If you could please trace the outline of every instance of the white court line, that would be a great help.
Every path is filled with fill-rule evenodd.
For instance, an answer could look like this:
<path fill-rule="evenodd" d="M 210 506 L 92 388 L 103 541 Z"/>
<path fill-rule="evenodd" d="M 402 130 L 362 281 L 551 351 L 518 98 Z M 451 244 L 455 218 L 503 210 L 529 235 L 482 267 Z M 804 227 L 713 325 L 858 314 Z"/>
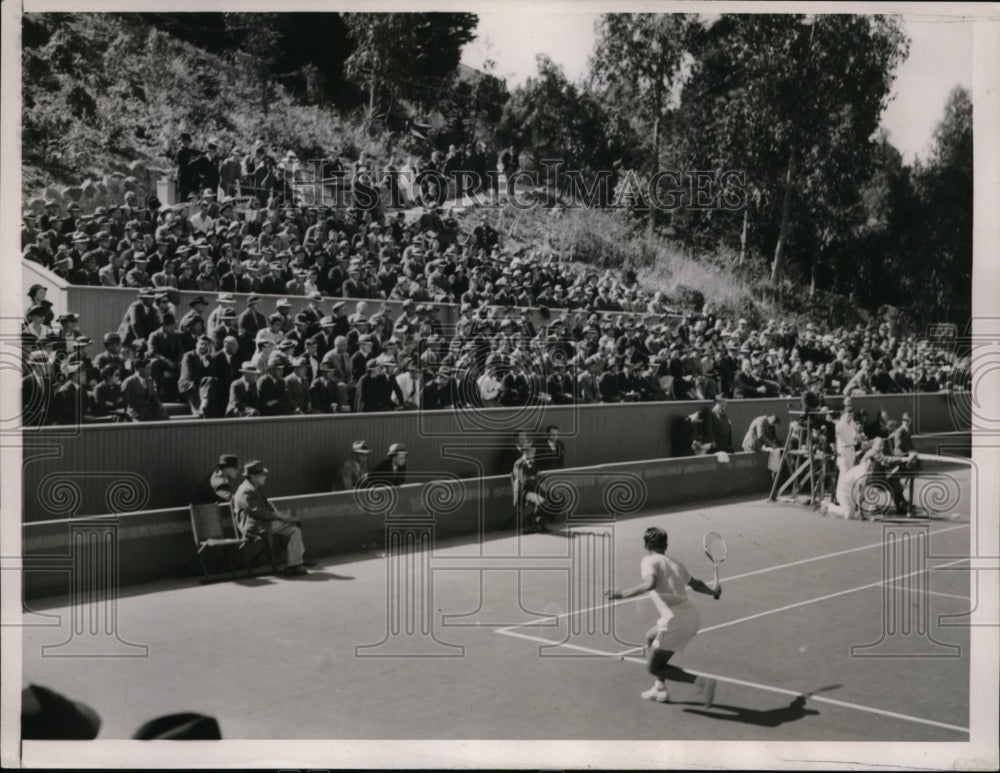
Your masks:
<path fill-rule="evenodd" d="M 970 597 L 962 595 L 911 587 L 907 586 L 900 586 L 896 584 L 889 586 L 897 589 L 921 592 L 931 595 L 963 600 L 964 601 L 970 601 Z"/>
<path fill-rule="evenodd" d="M 931 567 L 927 567 L 901 575 L 898 575 L 888 580 L 882 580 L 791 604 L 700 629 L 698 635 L 712 631 L 779 613 L 785 611 L 860 591 L 880 586 L 889 583 L 894 583 L 902 579 L 931 570 Z M 935 569 L 944 568 L 966 562 L 969 559 L 963 558 L 933 568 Z"/>
<path fill-rule="evenodd" d="M 782 569 L 876 548 L 884 546 L 883 541 L 862 546 L 768 567 L 724 578 L 725 583 Z M 520 628 L 544 624 L 577 614 L 581 614 L 604 609 L 607 603 L 535 619 L 522 623 L 504 627 L 496 631 L 502 633 Z M 967 528 L 970 524 L 961 524 L 932 531 L 931 536 L 963 528 Z M 616 601 L 615 605 L 634 602 L 648 597 L 644 594 L 630 598 Z"/>
<path fill-rule="evenodd" d="M 855 710 L 951 730 L 964 733 L 970 733 L 968 728 L 868 706 L 824 697 L 812 694 L 807 699 Z M 496 633 L 549 645 L 558 646 L 608 658 L 617 658 L 622 661 L 646 665 L 646 661 L 640 658 L 624 656 L 620 653 L 612 653 L 569 643 L 561 644 L 544 638 L 509 630 L 499 629 L 494 632 Z M 684 669 L 696 675 L 709 677 L 725 683 L 733 684 L 796 697 L 805 694 L 798 691 L 711 673 Z"/>

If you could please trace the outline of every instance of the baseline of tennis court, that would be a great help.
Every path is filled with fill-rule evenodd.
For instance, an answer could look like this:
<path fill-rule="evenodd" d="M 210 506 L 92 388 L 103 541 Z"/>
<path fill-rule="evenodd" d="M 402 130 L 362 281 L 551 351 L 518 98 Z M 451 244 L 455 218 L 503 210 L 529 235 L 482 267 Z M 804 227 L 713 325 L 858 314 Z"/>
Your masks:
<path fill-rule="evenodd" d="M 143 586 L 117 599 L 110 657 L 71 657 L 74 610 L 33 601 L 35 626 L 24 628 L 24 681 L 45 685 L 91 705 L 104 719 L 99 739 L 126 738 L 144 721 L 162 714 L 194 710 L 217 717 L 225 738 L 593 739 L 962 741 L 969 725 L 969 637 L 960 615 L 975 606 L 974 587 L 962 563 L 969 546 L 968 504 L 936 520 L 885 525 L 828 518 L 792 505 L 746 500 L 707 503 L 541 535 L 489 534 L 476 550 L 458 539 L 396 560 L 369 553 L 325 560 L 305 579 L 265 577 L 202 586 L 183 581 Z M 669 531 L 668 554 L 685 563 L 694 575 L 710 580 L 712 568 L 701 547 L 705 531 L 724 534 L 730 553 L 721 568 L 722 599 L 695 594 L 703 629 L 675 664 L 719 678 L 716 705 L 707 710 L 693 701 L 693 687 L 672 684 L 670 704 L 643 702 L 638 694 L 651 685 L 640 647 L 657 614 L 648 598 L 605 603 L 603 590 L 636 584 L 644 530 L 653 524 Z"/>

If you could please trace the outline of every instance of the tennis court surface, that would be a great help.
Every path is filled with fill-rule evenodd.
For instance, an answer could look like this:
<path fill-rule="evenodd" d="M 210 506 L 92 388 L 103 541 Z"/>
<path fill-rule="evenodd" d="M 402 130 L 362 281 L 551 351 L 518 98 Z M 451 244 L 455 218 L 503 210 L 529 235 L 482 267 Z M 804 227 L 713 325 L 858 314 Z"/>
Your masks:
<path fill-rule="evenodd" d="M 977 603 L 966 559 L 970 539 L 968 499 L 935 519 L 887 524 L 823 517 L 803 507 L 752 500 L 714 502 L 578 526 L 551 534 L 492 533 L 481 540 L 452 540 L 391 557 L 370 553 L 323 560 L 304 578 L 263 577 L 206 585 L 184 580 L 127 589 L 116 603 L 115 657 L 85 658 L 60 656 L 74 625 L 87 627 L 79 611 L 34 601 L 37 626 L 24 628 L 24 681 L 44 685 L 91 705 L 103 718 L 99 739 L 127 738 L 148 718 L 193 710 L 217 717 L 225 739 L 589 739 L 966 741 L 969 724 L 969 635 L 962 616 Z M 636 584 L 644 529 L 654 525 L 668 530 L 668 554 L 684 563 L 694 575 L 711 582 L 712 566 L 701 548 L 704 533 L 717 530 L 728 542 L 728 558 L 721 566 L 722 598 L 694 594 L 703 629 L 675 664 L 719 679 L 713 708 L 698 705 L 691 685 L 670 683 L 671 703 L 651 703 L 638 696 L 653 683 L 644 666 L 643 635 L 657 617 L 648 597 L 605 603 L 600 591 Z"/>

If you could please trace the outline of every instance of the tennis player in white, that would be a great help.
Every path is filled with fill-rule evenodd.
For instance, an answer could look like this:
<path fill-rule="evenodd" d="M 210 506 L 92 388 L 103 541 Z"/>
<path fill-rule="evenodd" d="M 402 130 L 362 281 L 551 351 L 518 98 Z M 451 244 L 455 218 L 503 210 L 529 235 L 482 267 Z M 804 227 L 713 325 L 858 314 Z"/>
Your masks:
<path fill-rule="evenodd" d="M 644 544 L 649 553 L 640 563 L 641 583 L 623 591 L 614 590 L 606 592 L 609 599 L 620 599 L 647 593 L 659 611 L 660 617 L 656 624 L 647 634 L 648 670 L 656 679 L 653 687 L 640 695 L 643 699 L 661 702 L 670 700 L 665 680 L 693 683 L 699 690 L 701 701 L 707 707 L 712 704 L 716 683 L 714 679 L 694 675 L 668 663 L 675 653 L 682 652 L 698 631 L 701 623 L 697 606 L 688 598 L 687 587 L 718 599 L 721 593 L 721 586 L 711 586 L 692 576 L 682 564 L 665 555 L 669 538 L 664 530 L 652 526 L 644 532 Z"/>

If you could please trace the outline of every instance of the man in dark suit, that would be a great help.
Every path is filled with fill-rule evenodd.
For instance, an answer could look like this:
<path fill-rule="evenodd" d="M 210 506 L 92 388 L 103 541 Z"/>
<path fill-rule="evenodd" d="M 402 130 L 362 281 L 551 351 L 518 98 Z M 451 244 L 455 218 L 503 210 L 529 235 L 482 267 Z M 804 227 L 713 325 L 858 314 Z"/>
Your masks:
<path fill-rule="evenodd" d="M 130 343 L 136 340 L 144 341 L 161 325 L 160 316 L 153 303 L 157 293 L 151 288 L 144 288 L 140 291 L 138 299 L 131 304 L 128 309 L 118 331 L 124 343 Z"/>
<path fill-rule="evenodd" d="M 258 391 L 260 403 L 260 410 L 263 415 L 288 415 L 293 413 L 292 407 L 289 400 L 287 386 L 284 380 L 283 372 L 286 359 L 278 352 L 272 352 L 268 357 L 266 366 L 268 371 L 258 382 Z"/>
<path fill-rule="evenodd" d="M 256 416 L 260 415 L 260 400 L 257 388 L 257 380 L 260 372 L 251 362 L 244 362 L 240 369 L 241 376 L 230 384 L 229 399 L 225 414 L 227 418 Z"/>
<path fill-rule="evenodd" d="M 406 480 L 406 462 L 408 453 L 406 447 L 400 443 L 395 443 L 390 446 L 386 458 L 375 467 L 365 479 L 364 483 L 370 486 L 379 484 L 393 486 L 399 486 L 404 484 Z"/>
<path fill-rule="evenodd" d="M 202 418 L 206 416 L 216 383 L 212 373 L 211 339 L 207 336 L 201 336 L 198 340 L 194 351 L 186 352 L 181 359 L 178 383 L 178 390 L 180 397 L 188 402 L 195 416 Z"/>
<path fill-rule="evenodd" d="M 269 471 L 261 462 L 256 460 L 246 464 L 244 468 L 244 480 L 233 496 L 232 504 L 239 528 L 245 535 L 254 535 L 277 536 L 286 538 L 287 564 L 285 574 L 291 576 L 307 574 L 303 557 L 304 547 L 299 519 L 277 510 L 264 494 L 263 489 Z"/>
<path fill-rule="evenodd" d="M 239 316 L 237 320 L 237 328 L 240 335 L 246 335 L 253 339 L 259 330 L 268 328 L 268 322 L 266 317 L 257 310 L 256 306 L 260 303 L 260 299 L 257 295 L 251 294 L 247 299 L 247 307 Z"/>
<path fill-rule="evenodd" d="M 230 454 L 222 454 L 219 459 L 213 471 L 200 482 L 196 488 L 192 501 L 194 504 L 230 503 L 235 493 L 242 481 L 241 471 L 238 456 Z"/>
<path fill-rule="evenodd" d="M 122 391 L 127 413 L 133 421 L 147 421 L 166 420 L 168 417 L 163 407 L 152 376 L 152 362 L 147 359 L 136 359 L 134 363 L 134 372 L 122 383 Z"/>
<path fill-rule="evenodd" d="M 230 387 L 233 381 L 240 377 L 240 366 L 243 361 L 239 356 L 237 339 L 233 336 L 228 336 L 223 339 L 222 348 L 211 359 L 211 374 L 215 381 L 214 387 L 208 409 L 206 413 L 206 418 L 220 418 L 224 415 L 228 400 Z"/>
<path fill-rule="evenodd" d="M 555 425 L 549 425 L 546 429 L 547 436 L 536 445 L 535 464 L 540 472 L 563 468 L 565 464 L 565 446 L 559 435 L 559 428 Z"/>
<path fill-rule="evenodd" d="M 349 411 L 349 407 L 341 404 L 339 398 L 340 394 L 333 373 L 333 363 L 324 360 L 320 365 L 320 372 L 313 380 L 309 388 L 310 403 L 315 412 L 328 413 L 336 413 L 339 409 Z"/>
<path fill-rule="evenodd" d="M 180 335 L 176 331 L 175 316 L 168 312 L 162 316 L 162 325 L 149 336 L 149 348 L 153 363 L 153 377 L 156 382 L 158 391 L 163 398 L 173 402 L 178 392 L 178 380 L 180 373 L 180 362 L 185 353 Z"/>
<path fill-rule="evenodd" d="M 61 425 L 70 425 L 77 426 L 82 422 L 85 403 L 85 394 L 81 384 L 83 369 L 79 361 L 68 360 L 62 365 L 61 372 L 67 379 L 52 392 L 51 403 L 48 416 L 51 423 Z"/>
<path fill-rule="evenodd" d="M 453 396 L 451 387 L 452 379 L 452 368 L 447 365 L 441 365 L 433 379 L 428 381 L 424 386 L 420 398 L 420 404 L 423 410 L 438 410 L 452 407 L 452 400 Z"/>
<path fill-rule="evenodd" d="M 321 330 L 309 339 L 315 341 L 317 345 L 316 356 L 322 360 L 327 352 L 333 349 L 337 337 L 334 331 L 335 326 L 334 321 L 331 317 L 323 317 L 319 323 Z"/>

